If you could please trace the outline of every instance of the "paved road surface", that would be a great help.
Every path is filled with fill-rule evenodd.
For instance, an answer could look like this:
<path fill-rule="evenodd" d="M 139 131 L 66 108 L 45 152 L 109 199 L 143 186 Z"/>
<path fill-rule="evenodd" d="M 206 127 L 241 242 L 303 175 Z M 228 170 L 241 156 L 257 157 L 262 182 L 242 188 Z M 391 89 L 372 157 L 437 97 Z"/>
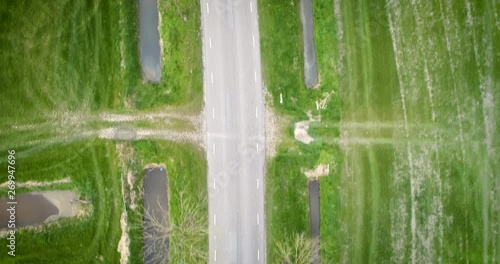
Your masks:
<path fill-rule="evenodd" d="M 210 263 L 265 263 L 264 191 L 263 184 L 265 154 L 264 106 L 262 94 L 257 6 L 255 0 L 200 0 L 202 8 L 204 71 L 205 110 L 208 169 L 209 203 L 209 253 Z"/>

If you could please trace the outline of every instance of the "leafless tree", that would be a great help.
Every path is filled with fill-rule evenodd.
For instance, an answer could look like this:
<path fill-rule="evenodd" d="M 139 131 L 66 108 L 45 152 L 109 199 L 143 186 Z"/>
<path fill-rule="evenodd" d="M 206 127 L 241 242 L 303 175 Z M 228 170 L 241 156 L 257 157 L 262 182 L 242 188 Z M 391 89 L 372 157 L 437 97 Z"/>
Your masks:
<path fill-rule="evenodd" d="M 289 264 L 305 264 L 316 263 L 319 259 L 319 255 L 314 253 L 319 252 L 319 243 L 316 239 L 312 239 L 308 238 L 302 233 L 300 234 L 293 235 L 287 238 L 283 241 L 276 241 L 276 250 L 279 259 L 276 263 Z"/>
<path fill-rule="evenodd" d="M 144 241 L 147 242 L 144 249 L 144 255 L 154 263 L 164 263 L 166 259 L 170 259 L 170 263 L 204 263 L 208 258 L 207 243 L 208 223 L 206 211 L 203 206 L 206 204 L 206 197 L 196 201 L 188 196 L 184 191 L 180 191 L 177 196 L 179 212 L 179 215 L 170 219 L 167 221 L 163 218 L 169 215 L 168 210 L 159 205 L 160 210 L 152 213 L 150 210 L 144 210 L 144 219 L 145 223 L 144 230 Z"/>
<path fill-rule="evenodd" d="M 203 263 L 207 261 L 208 257 L 207 239 L 208 229 L 208 222 L 206 208 L 207 201 L 206 197 L 201 198 L 196 201 L 187 196 L 183 190 L 178 195 L 180 214 L 178 219 L 172 219 L 171 246 L 171 257 L 172 263 Z"/>

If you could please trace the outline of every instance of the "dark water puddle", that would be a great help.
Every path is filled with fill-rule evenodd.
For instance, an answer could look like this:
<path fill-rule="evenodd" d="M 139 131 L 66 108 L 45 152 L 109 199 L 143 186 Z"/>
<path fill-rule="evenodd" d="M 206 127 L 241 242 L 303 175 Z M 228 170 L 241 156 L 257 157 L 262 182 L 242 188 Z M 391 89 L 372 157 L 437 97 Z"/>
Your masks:
<path fill-rule="evenodd" d="M 166 241 L 157 239 L 154 239 L 159 231 L 159 227 L 152 222 L 156 223 L 166 228 L 168 227 L 168 214 L 169 210 L 168 205 L 168 182 L 165 168 L 146 169 L 145 176 L 143 185 L 144 189 L 143 199 L 144 203 L 144 210 L 145 210 L 143 219 L 144 223 L 144 263 L 168 263 L 168 254 L 169 244 L 168 238 Z M 151 221 L 152 216 L 156 221 Z"/>
<path fill-rule="evenodd" d="M 319 180 L 313 180 L 308 182 L 309 194 L 309 212 L 310 222 L 311 238 L 313 241 L 313 243 L 319 243 L 320 237 L 320 207 L 319 184 Z M 312 263 L 319 263 L 319 253 L 320 255 L 319 247 L 313 246 L 312 255 L 313 253 L 312 259 Z"/>
<path fill-rule="evenodd" d="M 316 54 L 315 50 L 314 41 L 313 11 L 312 4 L 312 0 L 300 0 L 300 10 L 302 26 L 303 38 L 304 60 L 304 73 L 305 83 L 307 88 L 313 88 L 317 85 L 318 81 L 318 74 Z"/>
<path fill-rule="evenodd" d="M 55 206 L 41 194 L 21 194 L 16 197 L 17 204 L 15 204 L 15 220 L 16 228 L 41 224 L 51 216 L 57 216 L 59 213 L 59 209 Z M 0 200 L 0 228 L 7 228 L 10 216 L 10 212 L 6 210 L 12 205 L 6 203 L 12 201 L 2 197 Z"/>
<path fill-rule="evenodd" d="M 160 39 L 158 27 L 159 23 L 159 17 L 157 0 L 138 0 L 139 12 L 139 39 L 140 61 L 142 69 L 142 76 L 143 80 L 156 83 L 160 82 L 161 78 L 161 58 Z"/>

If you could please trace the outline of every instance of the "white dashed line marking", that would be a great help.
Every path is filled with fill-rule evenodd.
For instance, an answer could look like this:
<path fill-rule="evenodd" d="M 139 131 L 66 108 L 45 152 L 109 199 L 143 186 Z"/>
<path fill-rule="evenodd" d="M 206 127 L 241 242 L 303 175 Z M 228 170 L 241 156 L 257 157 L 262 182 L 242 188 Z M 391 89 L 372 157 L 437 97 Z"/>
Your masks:
<path fill-rule="evenodd" d="M 255 70 L 254 75 L 254 81 L 257 82 L 257 73 Z"/>
<path fill-rule="evenodd" d="M 258 118 L 258 111 L 257 106 L 255 111 L 256 115 L 256 118 Z"/>
<path fill-rule="evenodd" d="M 217 223 L 216 220 L 216 216 L 215 213 L 213 217 L 214 225 L 218 224 Z"/>
<path fill-rule="evenodd" d="M 215 143 L 213 143 L 213 152 L 215 155 Z"/>
<path fill-rule="evenodd" d="M 251 1 L 250 3 L 250 9 L 252 13 L 253 11 L 253 6 Z"/>
<path fill-rule="evenodd" d="M 260 250 L 258 249 L 257 255 L 257 259 L 260 260 Z"/>
<path fill-rule="evenodd" d="M 257 224 L 258 226 L 260 221 L 259 220 L 259 214 L 257 214 Z"/>
<path fill-rule="evenodd" d="M 208 1 L 206 5 L 207 7 L 207 14 L 209 14 L 209 5 Z"/>
<path fill-rule="evenodd" d="M 259 153 L 259 146 L 257 142 L 256 147 L 257 153 Z"/>
<path fill-rule="evenodd" d="M 255 47 L 255 38 L 256 37 L 252 36 L 253 47 Z"/>
<path fill-rule="evenodd" d="M 259 179 L 257 177 L 257 189 L 259 189 Z"/>
<path fill-rule="evenodd" d="M 209 47 L 212 48 L 212 42 L 210 37 L 209 40 Z"/>
<path fill-rule="evenodd" d="M 216 183 L 215 182 L 215 177 L 213 180 L 213 189 L 215 190 Z"/>
<path fill-rule="evenodd" d="M 214 82 L 213 71 L 211 74 L 211 82 L 213 85 Z"/>
<path fill-rule="evenodd" d="M 214 261 L 218 260 L 217 259 L 217 253 L 215 249 L 214 251 Z"/>
<path fill-rule="evenodd" d="M 212 112 L 213 120 L 215 117 L 215 112 L 214 107 Z"/>

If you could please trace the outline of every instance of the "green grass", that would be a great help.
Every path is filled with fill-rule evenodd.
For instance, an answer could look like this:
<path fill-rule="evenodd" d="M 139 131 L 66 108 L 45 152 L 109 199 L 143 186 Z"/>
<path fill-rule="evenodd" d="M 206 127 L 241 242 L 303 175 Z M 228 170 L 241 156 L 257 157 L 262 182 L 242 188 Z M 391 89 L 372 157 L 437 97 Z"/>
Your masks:
<path fill-rule="evenodd" d="M 493 116 L 498 116 L 500 87 L 496 84 L 485 82 L 486 78 L 494 78 L 498 67 L 499 34 L 494 28 L 493 12 L 498 13 L 499 8 L 482 2 L 471 2 L 471 17 L 478 19 L 467 25 L 467 8 L 463 2 L 448 5 L 446 1 L 421 2 L 414 6 L 409 3 L 403 3 L 396 7 L 383 1 L 339 1 L 344 35 L 341 45 L 344 63 L 340 81 L 342 105 L 341 132 L 348 147 L 340 149 L 343 157 L 338 182 L 331 185 L 341 192 L 335 214 L 328 216 L 332 226 L 323 225 L 336 240 L 328 250 L 323 249 L 323 259 L 329 262 L 338 260 L 357 263 L 377 263 L 389 260 L 396 262 L 488 262 L 499 258 L 497 235 L 489 235 L 499 229 L 500 213 L 496 207 L 499 199 L 497 176 L 500 144 L 497 136 L 491 136 L 488 144 L 488 134 L 499 130 L 489 126 Z M 485 101 L 487 93 L 496 98 L 490 102 Z M 319 127 L 317 133 L 328 133 Z"/>
<path fill-rule="evenodd" d="M 307 179 L 302 170 L 313 168 L 319 164 L 333 164 L 340 159 L 338 150 L 326 142 L 338 136 L 340 115 L 340 102 L 338 94 L 338 78 L 336 74 L 337 51 L 336 28 L 331 1 L 315 0 L 313 8 L 315 30 L 314 34 L 320 80 L 319 89 L 307 90 L 304 84 L 301 23 L 299 12 L 299 1 L 275 1 L 261 0 L 259 4 L 259 18 L 264 81 L 269 91 L 272 95 L 274 108 L 281 114 L 293 116 L 292 123 L 288 125 L 288 133 L 284 136 L 276 157 L 268 163 L 266 178 L 266 204 L 268 259 L 271 264 L 281 261 L 276 254 L 275 242 L 285 240 L 290 234 L 299 233 L 309 234 Z M 293 140 L 293 123 L 307 118 L 305 113 L 309 111 L 320 116 L 323 122 L 313 122 L 308 133 L 317 140 L 309 146 Z M 336 214 L 335 210 L 338 205 L 338 194 L 334 192 L 321 192 L 322 217 L 330 217 Z M 333 190 L 339 175 L 334 173 L 320 181 L 322 190 Z M 323 99 L 326 93 L 330 93 L 330 99 L 325 108 L 317 111 L 315 101 Z M 322 234 L 322 249 L 335 244 L 333 236 L 326 236 Z M 321 230 L 330 230 L 325 225 L 331 226 L 332 221 L 321 219 Z M 283 96 L 283 104 L 279 104 L 280 92 Z M 332 127 L 336 127 L 336 134 L 332 135 Z"/>
<path fill-rule="evenodd" d="M 28 159 L 23 156 L 24 150 L 17 150 L 16 179 L 19 183 L 30 180 L 40 181 L 55 180 L 70 177 L 72 183 L 50 188 L 43 188 L 43 190 L 58 189 L 70 189 L 75 191 L 91 205 L 92 214 L 79 219 L 64 219 L 54 224 L 42 227 L 40 231 L 26 230 L 19 230 L 16 240 L 16 257 L 12 258 L 6 254 L 0 254 L 0 262 L 5 263 L 81 263 L 98 262 L 97 257 L 101 257 L 105 263 L 115 263 L 119 261 L 119 255 L 116 250 L 121 232 L 119 220 L 123 204 L 120 197 L 120 180 L 116 168 L 116 160 L 114 148 L 114 144 L 98 140 L 85 143 L 81 142 L 55 146 L 33 153 Z M 2 154 L 1 169 L 6 170 L 6 155 Z M 17 190 L 17 195 L 28 190 L 21 188 Z M 1 189 L 3 194 L 5 189 Z"/>
<path fill-rule="evenodd" d="M 176 10 L 161 1 L 163 52 L 163 82 L 159 85 L 142 84 L 138 57 L 137 0 L 75 2 L 60 0 L 54 2 L 33 1 L 0 2 L 0 63 L 4 66 L 0 72 L 0 81 L 5 89 L 0 89 L 0 104 L 3 108 L 0 121 L 0 150 L 5 154 L 8 148 L 18 150 L 18 181 L 46 181 L 69 177 L 72 183 L 46 187 L 18 188 L 19 192 L 60 189 L 73 189 L 91 202 L 94 213 L 83 219 L 68 219 L 43 228 L 40 232 L 21 230 L 18 239 L 18 258 L 8 259 L 1 253 L 0 263 L 95 263 L 102 257 L 104 263 L 118 263 L 120 256 L 116 249 L 121 233 L 119 218 L 122 211 L 121 186 L 115 154 L 115 142 L 98 140 L 80 134 L 95 129 L 117 125 L 97 119 L 102 111 L 117 113 L 163 107 L 168 104 L 200 112 L 202 99 L 201 47 L 198 3 L 181 3 L 180 7 L 189 19 L 183 23 Z M 133 146 L 137 148 L 138 162 L 148 159 L 163 158 L 173 153 L 166 162 L 171 176 L 171 217 L 175 218 L 179 210 L 176 196 L 182 186 L 197 202 L 206 192 L 206 163 L 203 154 L 193 146 L 164 143 L 139 142 Z M 142 262 L 142 232 L 132 229 L 131 259 L 133 263 Z M 174 129 L 192 129 L 191 125 L 175 119 L 168 127 Z M 151 128 L 150 122 L 136 121 L 134 125 Z M 2 155 L 1 165 L 5 167 L 6 155 Z M 137 163 L 136 171 L 141 171 L 142 163 Z M 128 216 L 136 220 L 141 216 Z"/>
<path fill-rule="evenodd" d="M 85 108 L 91 110 L 112 108 L 120 105 L 118 98 L 121 89 L 120 72 L 120 55 L 118 47 L 119 33 L 114 28 L 120 18 L 117 9 L 117 2 L 93 1 L 75 3 L 62 0 L 48 3 L 41 1 L 2 2 L 0 6 L 2 21 L 0 28 L 1 35 L 0 48 L 4 51 L 0 56 L 1 65 L 9 65 L 0 75 L 0 80 L 6 89 L 0 91 L 1 102 L 4 109 L 3 114 L 6 118 L 19 120 L 21 118 L 37 118 L 49 109 L 53 111 L 68 111 Z"/>
<path fill-rule="evenodd" d="M 316 113 L 315 101 L 323 98 L 325 92 L 330 93 L 336 91 L 337 79 L 334 73 L 334 67 L 336 60 L 335 24 L 331 16 L 333 12 L 330 1 L 315 1 L 314 5 L 315 41 L 320 79 L 320 84 L 318 89 L 309 90 L 305 88 L 303 73 L 302 35 L 298 0 L 288 1 L 282 1 L 260 0 L 259 5 L 259 18 L 262 65 L 265 84 L 272 97 L 274 106 L 279 113 L 297 116 L 302 115 L 311 110 Z M 333 96 L 327 107 L 319 112 L 325 120 L 337 120 L 339 116 L 339 106 L 337 96 Z M 280 92 L 283 96 L 283 105 L 280 104 Z"/>
<path fill-rule="evenodd" d="M 208 215 L 208 204 L 204 202 L 207 197 L 207 183 L 206 179 L 207 167 L 204 152 L 192 145 L 153 141 L 138 141 L 131 144 L 135 148 L 134 160 L 136 164 L 134 168 L 134 174 L 136 177 L 136 188 L 137 192 L 141 188 L 144 175 L 143 166 L 149 163 L 163 163 L 167 166 L 169 186 L 169 215 L 170 221 L 178 222 L 180 214 L 179 201 L 180 192 L 184 192 L 193 201 L 197 203 L 202 203 L 202 210 Z M 142 263 L 142 230 L 138 229 L 131 229 L 131 263 Z M 142 215 L 138 214 L 129 214 L 129 219 L 131 226 L 140 226 L 142 222 Z M 192 246 L 199 247 L 203 250 L 208 251 L 208 236 L 205 235 L 204 244 Z M 180 251 L 176 248 L 176 243 L 171 241 L 169 252 Z M 173 263 L 179 262 L 175 255 L 170 257 L 170 261 Z M 137 203 L 142 205 L 142 198 L 140 198 Z M 207 223 L 208 225 L 208 218 L 206 218 Z"/>
<path fill-rule="evenodd" d="M 177 1 L 177 5 L 172 1 L 159 1 L 159 10 L 161 17 L 160 36 L 163 42 L 162 56 L 162 81 L 158 84 L 144 84 L 138 81 L 135 86 L 130 87 L 128 94 L 135 103 L 138 109 L 152 108 L 156 108 L 166 104 L 177 106 L 182 106 L 193 112 L 198 112 L 202 110 L 203 92 L 203 80 L 201 40 L 201 25 L 199 3 L 195 1 Z"/>

